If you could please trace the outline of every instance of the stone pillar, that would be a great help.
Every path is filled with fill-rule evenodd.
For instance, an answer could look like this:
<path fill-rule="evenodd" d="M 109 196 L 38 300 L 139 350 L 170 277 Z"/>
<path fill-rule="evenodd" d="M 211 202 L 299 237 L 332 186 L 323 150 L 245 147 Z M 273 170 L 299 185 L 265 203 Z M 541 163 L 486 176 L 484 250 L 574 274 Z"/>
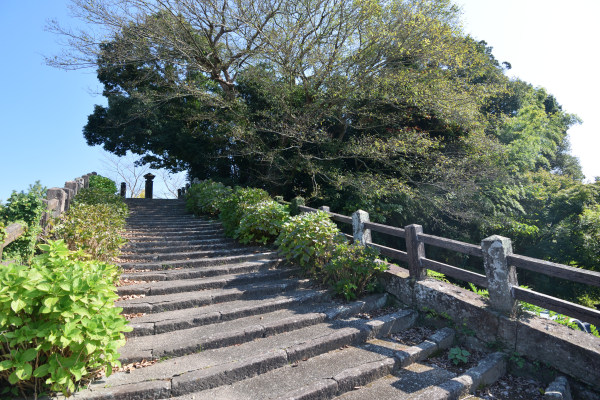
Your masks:
<path fill-rule="evenodd" d="M 121 182 L 120 187 L 120 196 L 123 198 L 127 197 L 126 196 L 126 184 L 125 182 Z"/>
<path fill-rule="evenodd" d="M 77 194 L 78 190 L 78 186 L 76 182 L 74 181 L 66 181 L 64 185 L 65 188 L 70 189 L 73 191 L 73 196 Z M 72 200 L 72 197 L 71 198 Z"/>
<path fill-rule="evenodd" d="M 65 190 L 60 188 L 51 188 L 47 190 L 46 197 L 48 201 L 48 211 L 52 217 L 56 218 L 57 217 L 66 210 L 67 198 L 67 194 Z"/>
<path fill-rule="evenodd" d="M 85 174 L 87 175 L 83 175 L 82 177 L 84 184 L 84 188 L 89 188 L 89 178 L 91 174 Z"/>
<path fill-rule="evenodd" d="M 298 196 L 299 197 L 296 197 L 291 200 L 290 209 L 290 215 L 293 216 L 300 214 L 299 206 L 303 206 L 305 205 L 305 201 L 302 197 Z"/>
<path fill-rule="evenodd" d="M 355 244 L 360 244 L 365 246 L 371 241 L 371 230 L 364 227 L 364 223 L 370 221 L 368 212 L 362 210 L 358 210 L 352 214 L 353 238 Z"/>
<path fill-rule="evenodd" d="M 327 212 L 330 212 L 330 207 L 328 206 L 323 206 L 319 207 L 319 211 L 320 210 Z"/>
<path fill-rule="evenodd" d="M 76 178 L 75 181 L 77 185 L 77 193 L 82 190 L 85 186 L 83 178 L 79 177 L 80 178 Z"/>
<path fill-rule="evenodd" d="M 426 269 L 421 266 L 421 259 L 425 257 L 424 243 L 418 240 L 418 234 L 423 233 L 422 225 L 413 224 L 405 227 L 406 237 L 406 243 L 410 276 L 412 280 L 417 281 L 426 278 Z"/>
<path fill-rule="evenodd" d="M 146 180 L 145 185 L 145 198 L 148 199 L 152 199 L 153 197 L 153 180 L 155 177 L 156 176 L 150 173 L 149 173 L 143 176 Z"/>
<path fill-rule="evenodd" d="M 514 266 L 508 266 L 507 257 L 512 254 L 512 245 L 510 239 L 496 235 L 484 239 L 481 243 L 483 255 L 485 272 L 487 277 L 488 285 L 489 297 L 492 308 L 510 316 L 515 316 L 517 309 L 517 303 L 512 294 L 512 286 L 518 286 L 516 270 Z"/>
<path fill-rule="evenodd" d="M 75 195 L 75 193 L 73 189 L 66 187 L 65 187 L 61 190 L 65 191 L 66 194 L 65 209 L 64 211 L 66 211 L 70 208 L 70 204 L 71 204 Z"/>
<path fill-rule="evenodd" d="M 182 188 L 178 189 L 178 199 L 182 199 L 183 197 L 182 193 L 182 189 L 180 189 Z"/>

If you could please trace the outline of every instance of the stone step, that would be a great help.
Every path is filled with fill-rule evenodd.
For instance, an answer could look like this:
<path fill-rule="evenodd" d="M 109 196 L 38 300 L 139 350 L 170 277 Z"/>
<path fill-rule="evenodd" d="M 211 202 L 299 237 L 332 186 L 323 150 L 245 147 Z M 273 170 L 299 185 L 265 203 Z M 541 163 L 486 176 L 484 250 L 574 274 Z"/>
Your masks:
<path fill-rule="evenodd" d="M 272 269 L 281 264 L 281 260 L 277 258 L 260 258 L 258 259 L 249 261 L 232 263 L 224 263 L 219 265 L 194 267 L 175 270 L 166 269 L 147 272 L 134 272 L 124 273 L 120 276 L 125 279 L 137 281 L 173 281 L 181 279 L 191 279 L 203 277 L 212 277 L 217 276 L 264 271 Z"/>
<path fill-rule="evenodd" d="M 213 277 L 206 277 L 186 279 L 135 284 L 118 287 L 117 292 L 120 296 L 125 295 L 139 295 L 152 296 L 183 292 L 225 288 L 225 287 L 238 285 L 249 284 L 253 282 L 263 282 L 290 277 L 291 275 L 300 273 L 301 269 L 284 268 L 280 269 L 275 269 L 259 272 L 255 272 L 225 275 Z"/>
<path fill-rule="evenodd" d="M 338 320 L 318 324 L 261 338 L 235 346 L 228 346 L 165 360 L 149 367 L 134 370 L 129 373 L 116 373 L 92 384 L 88 389 L 75 394 L 74 399 L 154 399 L 178 396 L 227 385 L 326 353 L 345 346 L 358 345 L 376 337 L 382 337 L 410 327 L 416 319 L 416 313 L 408 309 L 371 320 Z"/>
<path fill-rule="evenodd" d="M 205 266 L 213 266 L 238 262 L 250 261 L 264 259 L 270 257 L 275 258 L 278 254 L 274 251 L 270 251 L 265 249 L 265 250 L 248 254 L 247 252 L 241 254 L 223 255 L 216 257 L 209 257 L 202 259 L 180 260 L 157 262 L 142 262 L 138 263 L 132 262 L 127 262 L 120 264 L 121 268 L 125 270 L 166 270 L 178 268 L 189 268 Z"/>
<path fill-rule="evenodd" d="M 308 280 L 284 279 L 275 281 L 242 285 L 237 287 L 225 289 L 216 289 L 193 292 L 185 292 L 160 295 L 116 301 L 115 306 L 122 308 L 124 314 L 151 313 L 156 313 L 167 311 L 203 306 L 228 301 L 250 298 L 254 298 L 262 295 L 280 293 L 297 289 L 310 287 L 313 284 Z"/>
<path fill-rule="evenodd" d="M 184 231 L 174 232 L 162 232 L 133 235 L 123 235 L 126 239 L 132 242 L 157 241 L 158 240 L 183 239 L 191 239 L 223 238 L 223 232 L 220 230 L 202 230 L 189 232 Z"/>
<path fill-rule="evenodd" d="M 164 226 L 160 226 L 160 232 L 180 231 L 193 230 L 208 229 L 206 230 L 222 228 L 222 225 L 219 223 L 210 223 L 202 222 L 190 221 L 184 220 L 186 221 L 180 221 Z M 127 227 L 128 232 L 134 234 L 138 233 L 155 232 L 157 231 L 157 226 L 151 226 L 145 223 L 138 225 L 128 224 Z"/>
<path fill-rule="evenodd" d="M 184 246 L 201 246 L 214 244 L 233 243 L 238 243 L 231 238 L 217 237 L 215 238 L 194 239 L 188 240 L 172 240 L 170 239 L 152 240 L 140 242 L 128 242 L 123 248 L 124 251 L 136 251 L 146 249 L 151 249 L 157 247 Z"/>
<path fill-rule="evenodd" d="M 331 299 L 325 290 L 300 289 L 281 294 L 272 294 L 260 296 L 255 299 L 248 299 L 232 301 L 188 309 L 176 310 L 153 314 L 149 314 L 131 319 L 130 325 L 134 330 L 126 334 L 127 337 L 152 335 L 200 326 L 274 311 L 307 303 L 316 303 Z"/>
<path fill-rule="evenodd" d="M 284 309 L 240 318 L 231 320 L 158 334 L 129 338 L 125 346 L 120 349 L 121 362 L 126 363 L 138 362 L 144 359 L 149 360 L 158 359 L 166 357 L 181 356 L 210 349 L 236 345 L 272 335 L 322 323 L 327 319 L 326 313 L 311 312 L 307 309 L 300 307 L 296 309 Z"/>
<path fill-rule="evenodd" d="M 126 257 L 131 254 L 149 255 L 156 254 L 190 252 L 204 250 L 219 249 L 226 248 L 239 243 L 232 240 L 223 240 L 219 241 L 213 241 L 203 242 L 206 244 L 184 245 L 156 246 L 148 247 L 124 246 L 121 250 L 122 257 Z"/>
<path fill-rule="evenodd" d="M 234 243 L 232 243 L 221 247 L 209 249 L 183 252 L 168 252 L 156 253 L 158 252 L 149 253 L 121 254 L 120 257 L 121 262 L 154 262 L 180 260 L 186 260 L 196 258 L 216 257 L 221 255 L 234 254 L 264 250 L 264 248 L 260 248 L 255 246 L 251 247 Z"/>

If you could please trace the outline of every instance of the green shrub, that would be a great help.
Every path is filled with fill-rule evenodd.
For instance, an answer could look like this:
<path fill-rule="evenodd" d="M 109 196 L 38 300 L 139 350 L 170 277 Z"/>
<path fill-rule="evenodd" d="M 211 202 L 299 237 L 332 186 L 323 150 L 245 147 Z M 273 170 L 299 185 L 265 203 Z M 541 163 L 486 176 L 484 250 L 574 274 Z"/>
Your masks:
<path fill-rule="evenodd" d="M 275 243 L 279 246 L 280 253 L 288 259 L 296 262 L 306 270 L 306 272 L 315 276 L 319 276 L 319 271 L 328 260 L 328 255 L 331 254 L 335 244 L 344 242 L 345 238 L 341 234 L 338 228 L 330 219 L 329 215 L 325 212 L 321 211 L 307 213 L 292 217 L 282 226 L 281 232 Z"/>
<path fill-rule="evenodd" d="M 117 296 L 113 285 L 118 277 L 118 270 L 116 266 L 94 261 L 80 261 L 78 255 L 70 252 L 61 240 L 40 246 L 44 253 L 34 258 L 31 266 L 13 264 L 0 267 L 0 371 L 0 386 L 9 385 L 23 394 L 30 392 L 41 393 L 48 388 L 69 395 L 75 392 L 78 382 L 87 380 L 104 366 L 109 376 L 113 366 L 119 366 L 117 349 L 125 343 L 123 332 L 130 331 L 120 309 L 112 305 Z"/>
<path fill-rule="evenodd" d="M 198 183 L 191 185 L 186 195 L 186 207 L 188 210 L 196 215 L 201 215 L 205 214 L 212 215 L 219 215 L 221 202 L 231 194 L 232 190 L 230 187 L 226 186 L 219 182 L 215 182 L 211 180 L 205 180 Z"/>
<path fill-rule="evenodd" d="M 118 256 L 120 247 L 126 242 L 122 235 L 125 225 L 125 220 L 120 207 L 112 204 L 97 204 L 93 205 L 78 203 L 70 207 L 68 211 L 61 216 L 59 222 L 53 229 L 52 236 L 57 239 L 63 239 L 71 250 L 81 249 L 94 259 L 102 261 L 109 261 Z"/>
<path fill-rule="evenodd" d="M 100 175 L 91 175 L 89 178 L 89 188 L 99 188 L 111 194 L 115 194 L 117 192 L 117 188 L 116 183 L 112 180 L 108 178 L 104 177 Z"/>
<path fill-rule="evenodd" d="M 247 208 L 252 205 L 265 200 L 271 200 L 267 192 L 261 189 L 255 188 L 248 188 L 236 187 L 228 197 L 224 198 L 220 205 L 220 216 L 226 235 L 234 238 L 235 235 L 241 220 L 245 213 Z"/>
<path fill-rule="evenodd" d="M 88 187 L 90 188 L 85 188 L 79 191 L 72 202 L 72 206 L 76 206 L 80 204 L 92 205 L 105 204 L 114 206 L 118 214 L 124 218 L 126 218 L 128 214 L 128 208 L 122 198 L 114 193 L 110 193 L 104 189 L 99 187 Z"/>
<path fill-rule="evenodd" d="M 323 268 L 323 280 L 332 286 L 337 293 L 344 296 L 348 300 L 352 300 L 365 293 L 369 293 L 374 291 L 376 287 L 375 275 L 379 272 L 387 270 L 387 266 L 382 261 L 377 261 L 378 251 L 372 248 L 356 244 L 350 245 L 346 243 L 336 245 L 331 254 L 331 259 Z"/>
<path fill-rule="evenodd" d="M 263 245 L 274 241 L 280 233 L 282 226 L 289 217 L 289 215 L 285 210 L 284 206 L 272 200 L 266 200 L 255 204 L 252 204 L 245 208 L 245 213 L 241 219 L 235 237 L 243 243 L 257 242 Z"/>
<path fill-rule="evenodd" d="M 7 201 L 5 205 L 0 205 L 0 225 L 8 226 L 13 223 L 18 222 L 23 223 L 26 227 L 25 233 L 19 238 L 3 249 L 2 257 L 5 260 L 13 260 L 20 263 L 29 263 L 34 255 L 36 246 L 41 230 L 40 221 L 45 208 L 42 198 L 45 194 L 45 189 L 37 182 L 30 187 L 27 193 L 23 192 L 13 192 Z M 0 233 L 0 236 L 4 237 L 4 233 Z"/>

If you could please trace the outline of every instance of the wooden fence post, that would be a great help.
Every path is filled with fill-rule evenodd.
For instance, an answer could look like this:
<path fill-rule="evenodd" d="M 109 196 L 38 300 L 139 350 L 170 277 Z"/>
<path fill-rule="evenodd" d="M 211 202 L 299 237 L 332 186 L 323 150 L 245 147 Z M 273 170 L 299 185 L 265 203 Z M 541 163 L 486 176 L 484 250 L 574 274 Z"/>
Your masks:
<path fill-rule="evenodd" d="M 424 243 L 418 240 L 418 234 L 423 233 L 422 225 L 413 224 L 405 227 L 406 237 L 406 243 L 410 276 L 412 280 L 418 281 L 427 277 L 426 269 L 421 264 L 421 258 L 425 258 L 425 254 Z"/>
<path fill-rule="evenodd" d="M 366 246 L 371 240 L 371 230 L 364 227 L 364 222 L 370 222 L 369 215 L 366 211 L 360 210 L 355 211 L 352 215 L 353 239 L 355 244 L 357 243 Z"/>
<path fill-rule="evenodd" d="M 514 266 L 508 266 L 507 257 L 512 254 L 512 244 L 510 239 L 498 235 L 494 235 L 485 239 L 481 242 L 481 246 L 483 255 L 485 272 L 487 277 L 489 294 L 491 306 L 496 310 L 511 316 L 515 316 L 517 309 L 517 302 L 511 293 L 512 286 L 518 286 L 516 270 Z"/>

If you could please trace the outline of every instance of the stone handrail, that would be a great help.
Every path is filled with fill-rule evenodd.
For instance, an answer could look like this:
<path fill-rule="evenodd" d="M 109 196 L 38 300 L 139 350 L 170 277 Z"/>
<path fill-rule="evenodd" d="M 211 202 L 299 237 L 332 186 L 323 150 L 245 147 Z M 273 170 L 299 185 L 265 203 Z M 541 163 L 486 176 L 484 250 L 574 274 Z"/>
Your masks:
<path fill-rule="evenodd" d="M 66 182 L 63 188 L 51 188 L 47 190 L 46 197 L 43 201 L 46 206 L 46 210 L 42 216 L 41 223 L 42 227 L 46 227 L 50 219 L 58 217 L 68 209 L 74 197 L 81 189 L 89 187 L 89 176 L 98 174 L 95 172 L 90 173 Z M 0 260 L 4 248 L 25 233 L 25 227 L 19 223 L 14 223 L 7 226 L 5 230 L 6 235 L 0 245 Z"/>
<path fill-rule="evenodd" d="M 516 315 L 518 300 L 523 301 L 585 321 L 600 327 L 600 311 L 530 290 L 518 287 L 516 268 L 524 269 L 574 282 L 600 287 L 600 273 L 519 255 L 513 254 L 511 239 L 495 235 L 484 239 L 479 246 L 423 233 L 422 225 L 414 224 L 401 228 L 370 222 L 368 212 L 357 210 L 351 217 L 331 212 L 328 206 L 323 206 L 318 209 L 299 205 L 299 212 L 315 212 L 319 210 L 327 212 L 334 221 L 353 225 L 353 242 L 377 248 L 382 255 L 407 263 L 411 280 L 416 281 L 424 279 L 427 275 L 426 270 L 430 269 L 460 280 L 472 283 L 488 289 L 490 305 L 495 310 L 510 316 Z M 425 252 L 425 244 L 483 258 L 485 275 L 480 274 L 427 258 Z M 371 241 L 371 230 L 405 239 L 407 252 L 376 244 Z"/>

